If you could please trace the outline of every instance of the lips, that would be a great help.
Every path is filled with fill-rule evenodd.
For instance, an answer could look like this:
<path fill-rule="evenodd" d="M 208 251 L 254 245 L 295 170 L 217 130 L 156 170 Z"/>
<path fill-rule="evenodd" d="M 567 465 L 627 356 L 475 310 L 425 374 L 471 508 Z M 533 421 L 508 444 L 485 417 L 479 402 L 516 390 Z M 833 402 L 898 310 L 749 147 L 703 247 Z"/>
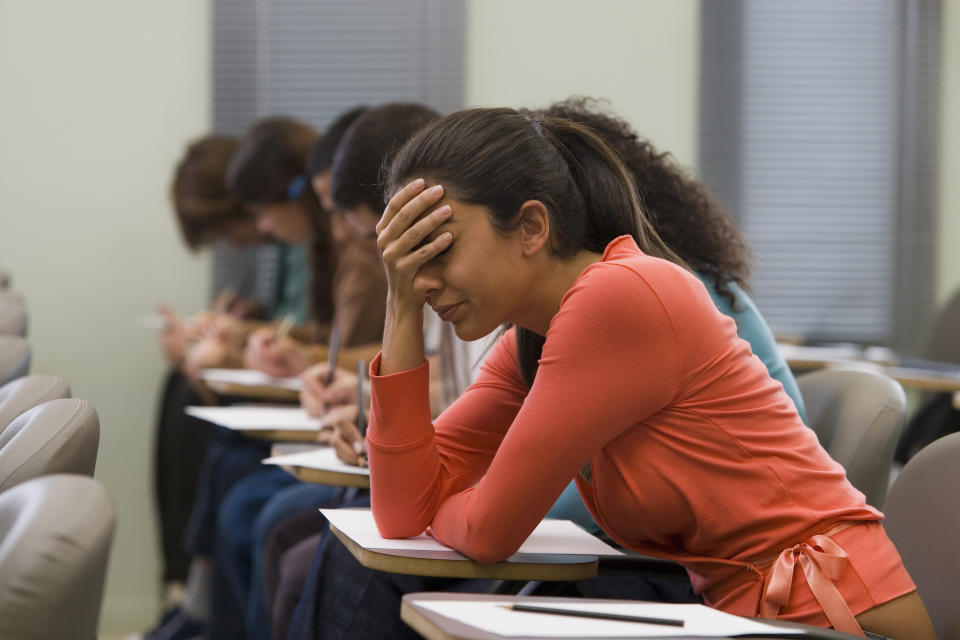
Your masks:
<path fill-rule="evenodd" d="M 450 322 L 462 303 L 456 303 L 458 304 L 435 307 L 436 312 L 442 321 Z"/>

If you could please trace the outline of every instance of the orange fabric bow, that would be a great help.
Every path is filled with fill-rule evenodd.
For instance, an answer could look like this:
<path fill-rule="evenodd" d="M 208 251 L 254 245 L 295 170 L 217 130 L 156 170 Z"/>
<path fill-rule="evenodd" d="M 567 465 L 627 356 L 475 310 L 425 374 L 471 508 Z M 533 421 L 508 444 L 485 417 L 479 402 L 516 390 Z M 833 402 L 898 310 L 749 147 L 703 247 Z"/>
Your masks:
<path fill-rule="evenodd" d="M 829 538 L 823 535 L 814 535 L 809 540 L 782 551 L 775 561 L 767 576 L 760 605 L 760 617 L 775 619 L 781 608 L 788 606 L 795 569 L 799 565 L 813 594 L 832 626 L 837 630 L 861 636 L 865 635 L 833 581 L 839 580 L 848 561 L 846 552 Z"/>

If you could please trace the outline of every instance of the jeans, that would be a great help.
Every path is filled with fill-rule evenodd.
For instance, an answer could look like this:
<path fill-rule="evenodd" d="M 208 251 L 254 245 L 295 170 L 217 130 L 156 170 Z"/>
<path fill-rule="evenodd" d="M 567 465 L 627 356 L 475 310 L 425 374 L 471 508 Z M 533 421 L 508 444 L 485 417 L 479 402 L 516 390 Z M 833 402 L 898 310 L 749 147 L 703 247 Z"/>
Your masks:
<path fill-rule="evenodd" d="M 269 637 L 270 623 L 262 577 L 264 547 L 271 531 L 277 523 L 298 512 L 339 505 L 343 488 L 301 482 L 278 467 L 265 467 L 237 482 L 224 499 L 219 510 L 214 548 L 214 570 L 211 623 L 208 633 L 209 640 L 228 638 L 264 639 Z"/>

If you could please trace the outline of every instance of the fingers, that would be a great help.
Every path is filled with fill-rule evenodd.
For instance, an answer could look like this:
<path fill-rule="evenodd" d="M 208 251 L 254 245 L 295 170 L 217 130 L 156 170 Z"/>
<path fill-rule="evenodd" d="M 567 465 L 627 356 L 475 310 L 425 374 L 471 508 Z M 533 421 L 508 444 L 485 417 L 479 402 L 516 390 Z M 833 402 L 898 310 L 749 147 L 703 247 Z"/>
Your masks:
<path fill-rule="evenodd" d="M 389 219 L 378 233 L 378 245 L 382 252 L 393 242 L 398 239 L 411 229 L 414 222 L 443 197 L 443 186 L 437 185 L 419 193 L 401 206 Z M 423 233 L 407 249 L 415 245 L 427 235 Z M 427 217 L 436 217 L 443 208 L 442 206 Z M 388 219 L 388 215 L 386 211 L 380 223 Z M 391 199 L 392 204 L 400 194 Z M 434 228 L 439 223 L 435 221 Z M 390 204 L 386 210 L 390 211 Z"/>
<path fill-rule="evenodd" d="M 383 231 L 407 202 L 408 202 L 425 188 L 425 182 L 422 178 L 418 178 L 406 185 L 391 198 L 385 209 L 382 217 L 375 228 L 378 235 Z"/>
<path fill-rule="evenodd" d="M 354 466 L 360 466 L 360 458 L 349 443 L 341 440 L 334 440 L 331 445 L 340 460 L 346 464 Z"/>

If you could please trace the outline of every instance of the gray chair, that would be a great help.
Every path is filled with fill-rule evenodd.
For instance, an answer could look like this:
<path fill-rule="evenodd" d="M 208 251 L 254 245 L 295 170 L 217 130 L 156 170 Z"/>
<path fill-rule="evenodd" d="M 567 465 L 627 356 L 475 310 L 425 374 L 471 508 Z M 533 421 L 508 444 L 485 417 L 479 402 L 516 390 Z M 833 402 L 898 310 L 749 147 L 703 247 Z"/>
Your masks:
<path fill-rule="evenodd" d="M 26 307 L 22 297 L 12 292 L 0 289 L 0 335 L 13 335 L 26 336 L 27 330 L 27 318 Z"/>
<path fill-rule="evenodd" d="M 0 387 L 0 434 L 17 417 L 26 411 L 49 400 L 69 398 L 71 394 L 69 387 L 63 379 L 50 375 L 32 375 L 16 379 Z"/>
<path fill-rule="evenodd" d="M 27 411 L 14 420 L 0 435 L 0 492 L 35 477 L 59 473 L 72 473 L 92 476 L 95 469 L 99 437 L 99 420 L 96 412 L 88 402 L 78 399 L 60 399 L 47 402 Z"/>
<path fill-rule="evenodd" d="M 798 376 L 797 381 L 804 401 L 809 425 L 815 432 L 822 446 L 846 471 L 849 482 L 866 495 L 867 503 L 878 508 L 882 505 L 887 492 L 894 451 L 905 424 L 906 402 L 905 393 L 899 383 L 881 374 L 860 370 L 821 370 Z"/>
<path fill-rule="evenodd" d="M 110 546 L 115 524 L 114 509 L 104 487 L 91 478 L 74 475 L 53 475 L 31 480 L 0 494 L 0 640 L 95 640 Z"/>
<path fill-rule="evenodd" d="M 0 335 L 0 386 L 27 374 L 30 366 L 31 352 L 29 345 L 25 338 L 18 336 Z"/>
<path fill-rule="evenodd" d="M 884 508 L 886 517 L 884 525 L 889 536 L 896 546 L 931 616 L 939 638 L 946 640 L 960 639 L 960 595 L 957 590 L 960 579 L 960 439 L 960 433 L 954 433 L 932 442 L 907 462 L 889 492 Z"/>

